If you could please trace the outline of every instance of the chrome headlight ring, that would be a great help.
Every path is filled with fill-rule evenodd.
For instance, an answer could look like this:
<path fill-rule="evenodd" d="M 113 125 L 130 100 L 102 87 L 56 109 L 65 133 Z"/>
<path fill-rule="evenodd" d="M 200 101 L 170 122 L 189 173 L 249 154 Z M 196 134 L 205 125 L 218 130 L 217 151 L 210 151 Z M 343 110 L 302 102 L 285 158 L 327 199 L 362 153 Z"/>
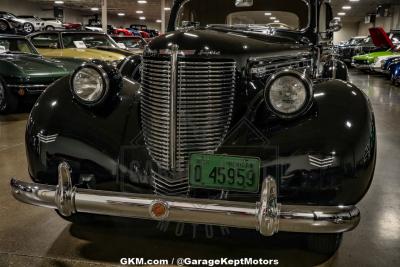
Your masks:
<path fill-rule="evenodd" d="M 110 79 L 103 65 L 92 62 L 88 63 L 83 64 L 75 70 L 71 77 L 70 86 L 71 91 L 75 99 L 80 103 L 84 105 L 92 107 L 103 103 L 107 96 L 110 89 Z"/>
<path fill-rule="evenodd" d="M 289 119 L 302 115 L 310 108 L 313 95 L 313 85 L 310 79 L 303 73 L 294 70 L 286 69 L 278 72 L 270 76 L 270 77 L 267 81 L 264 93 L 264 99 L 269 110 L 280 118 Z"/>

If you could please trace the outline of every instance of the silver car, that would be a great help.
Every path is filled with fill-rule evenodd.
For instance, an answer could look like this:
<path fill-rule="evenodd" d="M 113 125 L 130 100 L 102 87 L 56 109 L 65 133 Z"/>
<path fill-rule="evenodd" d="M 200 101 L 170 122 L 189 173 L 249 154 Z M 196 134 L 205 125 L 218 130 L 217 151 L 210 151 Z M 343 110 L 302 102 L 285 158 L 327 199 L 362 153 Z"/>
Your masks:
<path fill-rule="evenodd" d="M 27 34 L 34 33 L 32 32 L 44 30 L 43 29 L 44 25 L 44 22 L 39 18 L 34 16 L 28 15 L 25 15 L 21 16 L 16 16 L 16 18 L 22 25 L 22 31 Z"/>

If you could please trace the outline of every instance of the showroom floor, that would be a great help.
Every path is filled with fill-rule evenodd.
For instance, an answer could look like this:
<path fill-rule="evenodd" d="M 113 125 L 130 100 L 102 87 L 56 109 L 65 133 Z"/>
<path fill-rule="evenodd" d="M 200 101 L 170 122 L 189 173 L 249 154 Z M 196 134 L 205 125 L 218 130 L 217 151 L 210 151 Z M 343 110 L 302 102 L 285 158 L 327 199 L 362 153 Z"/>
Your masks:
<path fill-rule="evenodd" d="M 378 138 L 378 160 L 375 179 L 369 192 L 359 206 L 362 216 L 361 223 L 356 230 L 345 235 L 342 246 L 336 255 L 332 257 L 315 254 L 305 249 L 301 237 L 283 234 L 270 239 L 262 238 L 254 231 L 213 228 L 206 231 L 204 227 L 199 226 L 195 228 L 189 225 L 158 225 L 152 222 L 122 220 L 105 222 L 101 221 L 97 225 L 83 226 L 72 225 L 59 218 L 56 213 L 47 209 L 20 204 L 11 197 L 9 187 L 9 180 L 11 176 L 27 179 L 27 167 L 24 148 L 24 128 L 28 114 L 24 113 L 0 117 L 0 266 L 91 266 L 118 264 L 121 257 L 170 258 L 184 257 L 201 258 L 229 257 L 233 258 L 250 257 L 278 259 L 283 266 L 400 266 L 400 163 L 400 88 L 391 86 L 389 81 L 377 75 L 370 76 L 352 71 L 351 80 L 370 96 L 376 115 Z"/>

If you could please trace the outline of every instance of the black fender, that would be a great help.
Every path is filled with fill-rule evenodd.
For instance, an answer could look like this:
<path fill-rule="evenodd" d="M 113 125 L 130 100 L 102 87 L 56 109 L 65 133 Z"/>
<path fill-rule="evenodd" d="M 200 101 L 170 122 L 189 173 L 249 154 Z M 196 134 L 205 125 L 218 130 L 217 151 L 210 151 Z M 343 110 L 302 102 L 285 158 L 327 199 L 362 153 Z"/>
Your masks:
<path fill-rule="evenodd" d="M 348 81 L 349 77 L 348 76 L 348 69 L 347 65 L 343 62 L 339 60 L 333 59 L 326 61 L 323 66 L 321 76 L 326 79 L 339 79 L 344 81 Z"/>
<path fill-rule="evenodd" d="M 114 179 L 118 170 L 118 165 L 121 143 L 124 138 L 126 124 L 131 115 L 138 114 L 133 110 L 137 106 L 138 100 L 137 94 L 139 89 L 138 84 L 125 78 L 123 80 L 123 88 L 118 94 L 115 101 L 99 110 L 89 108 L 75 101 L 70 90 L 70 77 L 66 77 L 59 80 L 48 88 L 40 97 L 32 110 L 28 120 L 26 132 L 26 145 L 29 168 L 29 172 L 33 181 L 48 184 L 57 184 L 57 165 L 62 161 L 66 161 L 72 165 L 74 183 L 80 183 L 80 179 L 86 174 L 95 175 L 98 182 L 101 186 L 102 180 L 109 184 L 110 177 Z"/>

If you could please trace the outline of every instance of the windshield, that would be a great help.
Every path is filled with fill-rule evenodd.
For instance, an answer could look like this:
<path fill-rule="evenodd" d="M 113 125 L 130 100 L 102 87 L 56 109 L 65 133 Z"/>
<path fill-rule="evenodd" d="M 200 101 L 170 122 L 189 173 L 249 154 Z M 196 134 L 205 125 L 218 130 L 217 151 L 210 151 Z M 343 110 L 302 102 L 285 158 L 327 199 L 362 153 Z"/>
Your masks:
<path fill-rule="evenodd" d="M 146 45 L 146 40 L 145 42 L 142 38 L 130 37 L 113 37 L 114 40 L 118 43 L 122 43 L 128 48 L 133 48 L 144 49 Z"/>
<path fill-rule="evenodd" d="M 118 46 L 108 35 L 102 34 L 79 33 L 63 33 L 62 38 L 64 48 L 92 48 L 101 46 L 117 48 Z"/>
<path fill-rule="evenodd" d="M 182 6 L 178 17 L 176 27 L 198 26 L 203 27 L 212 25 L 243 26 L 243 25 L 252 26 L 256 28 L 274 28 L 284 30 L 299 31 L 308 27 L 309 23 L 309 7 L 306 1 L 300 0 L 281 0 L 277 1 L 263 0 L 254 0 L 252 6 L 248 7 L 237 7 L 234 0 L 190 0 Z"/>
<path fill-rule="evenodd" d="M 26 39 L 20 38 L 8 38 L 6 39 L 0 38 L 0 54 L 3 53 L 23 53 L 38 54 L 36 50 L 33 47 Z"/>

